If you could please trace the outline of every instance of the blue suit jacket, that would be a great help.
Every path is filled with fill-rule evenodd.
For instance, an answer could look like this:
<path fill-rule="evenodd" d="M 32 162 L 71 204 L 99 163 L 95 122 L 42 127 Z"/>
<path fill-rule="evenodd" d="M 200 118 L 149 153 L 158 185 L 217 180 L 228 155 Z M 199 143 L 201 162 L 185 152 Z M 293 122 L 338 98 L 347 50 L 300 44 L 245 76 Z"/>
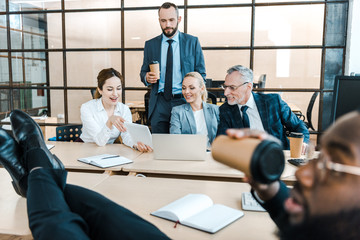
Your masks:
<path fill-rule="evenodd" d="M 196 134 L 197 128 L 196 130 L 196 125 L 194 115 L 191 107 L 189 103 L 187 103 L 182 105 L 174 107 L 171 112 L 170 131 L 171 134 Z M 219 108 L 217 105 L 209 104 L 203 102 L 203 107 L 204 115 L 208 132 L 208 137 L 211 144 L 216 136 L 217 129 L 219 121 Z"/>
<path fill-rule="evenodd" d="M 179 32 L 180 56 L 182 79 L 189 72 L 195 71 L 200 73 L 205 80 L 206 75 L 205 70 L 205 66 L 203 54 L 198 38 L 185 33 Z M 153 61 L 157 61 L 161 64 L 161 48 L 162 34 L 158 36 L 145 42 L 143 63 L 141 68 L 140 77 L 142 82 L 147 86 L 149 86 L 145 79 L 146 73 L 150 71 L 149 64 Z M 149 110 L 148 115 L 150 120 L 151 115 L 153 111 L 156 106 L 158 89 L 158 81 L 156 84 L 152 84 L 151 95 L 150 93 Z"/>
<path fill-rule="evenodd" d="M 252 93 L 261 118 L 264 129 L 269 134 L 274 136 L 282 141 L 284 149 L 289 149 L 289 142 L 286 136 L 286 131 L 293 132 L 300 132 L 304 134 L 304 142 L 309 142 L 309 132 L 304 123 L 292 112 L 290 108 L 281 98 L 278 94 L 262 94 Z M 226 129 L 231 128 L 243 128 L 242 121 L 238 105 L 231 105 L 224 103 L 220 108 L 220 123 L 219 123 L 217 135 L 225 134 Z"/>

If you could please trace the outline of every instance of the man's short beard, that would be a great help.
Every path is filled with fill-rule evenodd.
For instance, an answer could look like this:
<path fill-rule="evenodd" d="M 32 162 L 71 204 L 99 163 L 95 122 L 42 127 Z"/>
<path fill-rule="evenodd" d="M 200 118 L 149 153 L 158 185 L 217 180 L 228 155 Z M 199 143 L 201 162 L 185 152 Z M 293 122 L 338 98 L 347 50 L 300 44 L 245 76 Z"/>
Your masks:
<path fill-rule="evenodd" d="M 169 38 L 172 38 L 170 37 L 174 36 L 178 29 L 178 24 L 177 24 L 173 31 L 172 31 L 169 33 L 170 34 L 166 33 L 165 29 L 162 30 L 164 35 Z"/>
<path fill-rule="evenodd" d="M 315 240 L 319 239 L 334 240 L 342 239 L 343 240 L 355 240 L 360 239 L 360 230 L 359 226 L 360 218 L 360 209 L 353 209 L 337 213 L 314 217 L 310 217 L 300 224 L 288 227 L 284 227 L 285 229 L 280 230 L 278 234 L 281 240 Z"/>

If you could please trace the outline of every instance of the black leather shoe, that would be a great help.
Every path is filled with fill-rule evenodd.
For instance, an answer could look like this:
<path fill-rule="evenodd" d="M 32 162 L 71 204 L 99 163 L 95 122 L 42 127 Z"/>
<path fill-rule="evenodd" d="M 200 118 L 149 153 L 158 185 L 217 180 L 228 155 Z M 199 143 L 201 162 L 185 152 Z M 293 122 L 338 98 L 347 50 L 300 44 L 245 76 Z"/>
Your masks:
<path fill-rule="evenodd" d="M 23 166 L 21 162 L 22 150 L 18 144 L 13 137 L 9 135 L 6 131 L 0 128 L 0 161 L 3 166 L 8 172 L 13 180 L 12 184 L 17 194 L 22 195 L 20 196 L 26 197 L 27 189 L 27 172 Z"/>
<path fill-rule="evenodd" d="M 27 154 L 30 150 L 39 149 L 43 150 L 47 157 L 53 169 L 64 169 L 63 165 L 59 159 L 54 157 L 48 149 L 45 144 L 42 132 L 38 124 L 26 113 L 19 110 L 14 110 L 10 115 L 10 120 L 14 137 L 19 144 L 22 149 L 24 153 L 24 160 L 25 158 L 24 166 L 27 167 L 26 161 L 27 159 Z"/>

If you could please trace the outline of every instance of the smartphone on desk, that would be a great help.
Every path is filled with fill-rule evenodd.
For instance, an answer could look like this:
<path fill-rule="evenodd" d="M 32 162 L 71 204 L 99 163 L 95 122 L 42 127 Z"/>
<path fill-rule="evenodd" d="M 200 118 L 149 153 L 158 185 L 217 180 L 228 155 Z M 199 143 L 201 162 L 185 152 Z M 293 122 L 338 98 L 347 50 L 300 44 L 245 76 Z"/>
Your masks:
<path fill-rule="evenodd" d="M 288 162 L 292 164 L 293 165 L 297 166 L 301 166 L 307 164 L 308 160 L 301 158 L 291 158 L 293 159 L 288 159 Z"/>

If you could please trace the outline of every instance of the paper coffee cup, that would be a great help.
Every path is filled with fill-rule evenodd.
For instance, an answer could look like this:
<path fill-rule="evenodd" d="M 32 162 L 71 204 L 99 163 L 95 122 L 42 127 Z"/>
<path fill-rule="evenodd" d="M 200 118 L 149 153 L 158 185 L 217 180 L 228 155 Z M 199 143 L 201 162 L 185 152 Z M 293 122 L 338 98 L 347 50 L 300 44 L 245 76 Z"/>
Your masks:
<path fill-rule="evenodd" d="M 303 133 L 301 133 L 291 132 L 288 138 L 289 138 L 290 144 L 290 157 L 293 158 L 300 158 L 301 156 L 303 141 L 304 137 Z"/>
<path fill-rule="evenodd" d="M 248 176 L 252 177 L 256 181 L 263 183 L 269 183 L 279 179 L 283 171 L 285 163 L 282 147 L 277 143 L 272 141 L 266 140 L 263 141 L 255 138 L 235 139 L 222 135 L 215 139 L 212 145 L 212 155 L 215 160 L 243 172 Z"/>
<path fill-rule="evenodd" d="M 159 79 L 160 79 L 160 73 L 159 66 L 159 62 L 155 61 L 154 61 L 149 64 L 150 72 L 154 72 L 156 74 L 156 78 Z"/>

